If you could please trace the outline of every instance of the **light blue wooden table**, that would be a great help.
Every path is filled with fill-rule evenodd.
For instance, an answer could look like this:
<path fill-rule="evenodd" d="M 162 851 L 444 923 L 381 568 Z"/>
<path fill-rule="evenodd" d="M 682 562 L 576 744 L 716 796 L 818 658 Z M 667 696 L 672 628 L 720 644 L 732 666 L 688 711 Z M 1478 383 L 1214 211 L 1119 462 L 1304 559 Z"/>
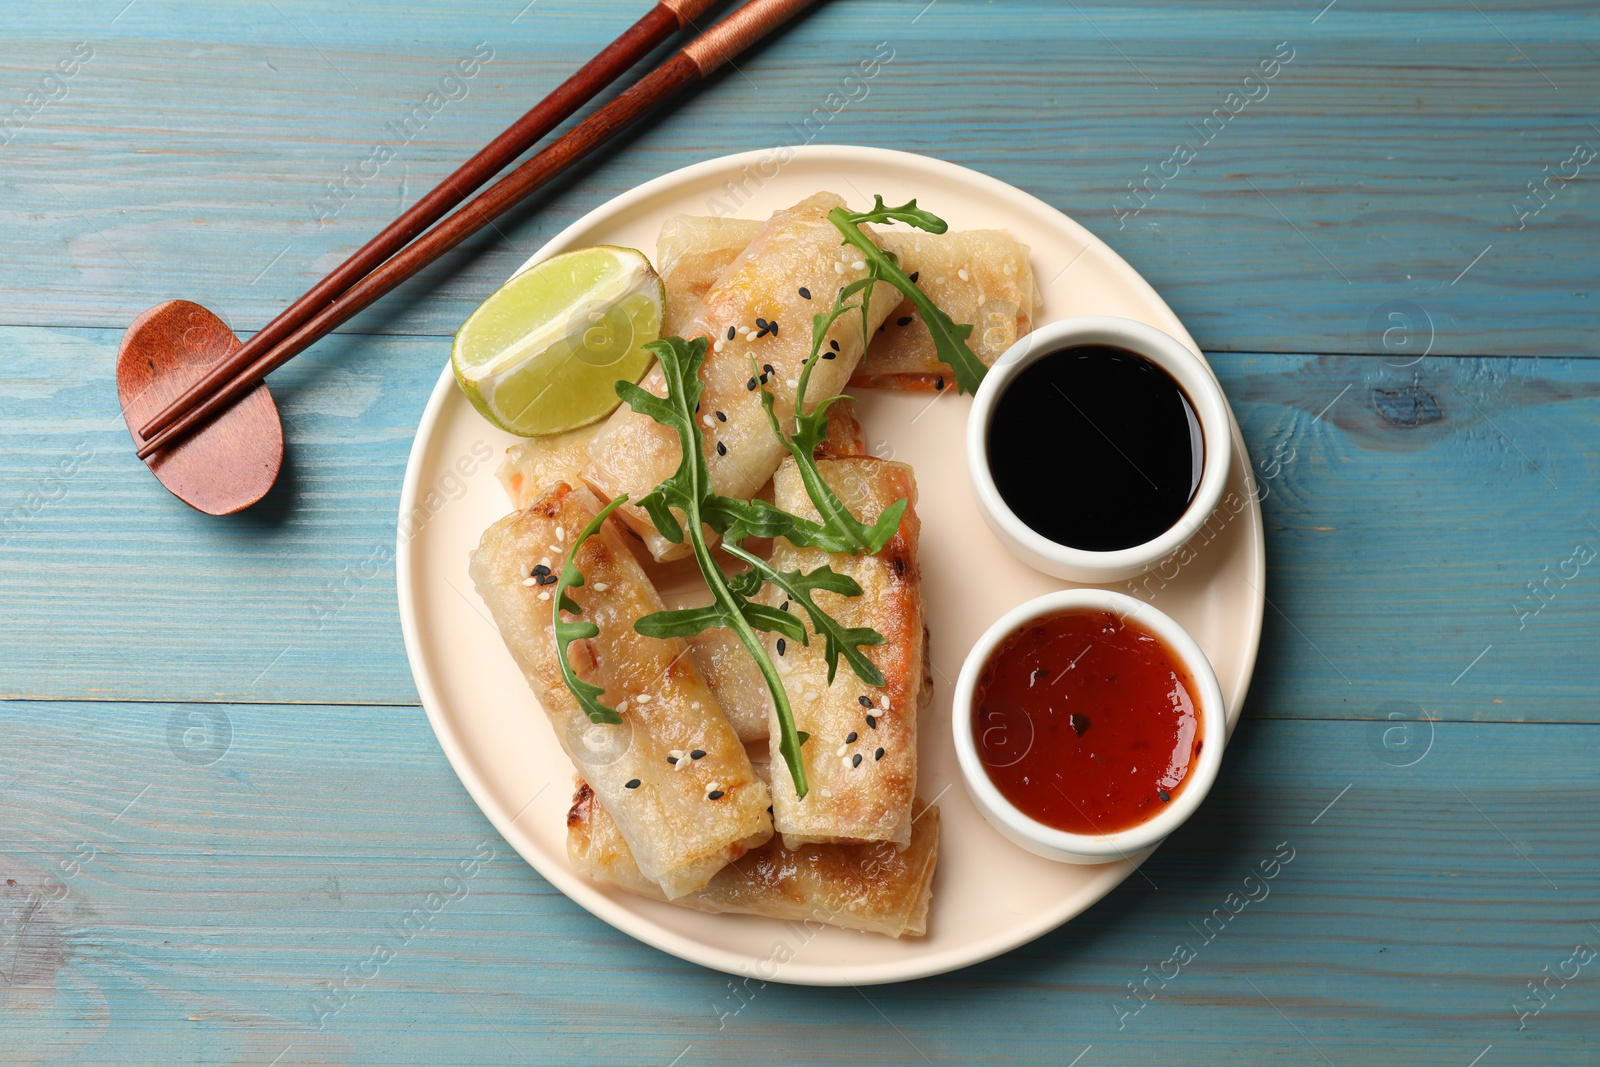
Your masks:
<path fill-rule="evenodd" d="M 1600 308 L 1600 29 L 1591 3 L 1490 0 L 1078 4 L 1027 0 L 835 0 L 502 223 L 357 319 L 273 379 L 291 440 L 286 477 L 262 506 L 226 522 L 189 513 L 131 457 L 110 379 L 120 332 L 147 305 L 188 296 L 250 332 L 644 9 L 645 0 L 398 2 L 99 0 L 5 4 L 0 19 L 0 932 L 0 1064 L 144 1064 L 1267 1064 L 1600 1064 L 1600 361 L 1593 359 Z M 557 894 L 500 841 L 459 784 L 427 728 L 401 648 L 389 547 L 410 437 L 456 324 L 512 267 L 577 214 L 643 180 L 712 154 L 779 143 L 882 41 L 894 58 L 817 139 L 920 151 L 979 168 L 1039 195 L 1100 233 L 1163 292 L 1216 363 L 1266 485 L 1270 610 L 1255 684 L 1221 781 L 1200 815 L 1134 878 L 1070 925 L 996 961 L 932 981 L 861 990 L 766 987 L 741 1000 L 726 979 L 628 940 Z M 1294 860 L 1174 977 L 1167 959 L 1284 842 Z M 480 49 L 493 55 L 375 174 L 361 165 L 458 60 Z M 464 858 L 479 872 L 414 935 L 394 932 Z M 363 964 L 384 938 L 403 947 L 381 968 Z M 1266 83 L 1245 79 L 1274 56 L 1289 57 Z"/>

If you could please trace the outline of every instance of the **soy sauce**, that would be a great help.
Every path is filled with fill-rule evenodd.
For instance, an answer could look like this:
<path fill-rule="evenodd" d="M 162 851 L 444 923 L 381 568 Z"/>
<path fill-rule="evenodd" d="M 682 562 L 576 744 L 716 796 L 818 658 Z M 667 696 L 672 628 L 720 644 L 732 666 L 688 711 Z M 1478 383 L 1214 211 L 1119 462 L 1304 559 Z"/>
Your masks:
<path fill-rule="evenodd" d="M 1132 352 L 1107 346 L 1089 345 L 1063 349 L 1038 359 L 1014 377 L 997 401 L 989 429 L 988 446 L 993 478 L 1002 498 L 1021 521 L 1046 538 L 1065 546 L 1092 551 L 1112 551 L 1144 544 L 1170 529 L 1184 513 L 1199 486 L 1204 457 L 1203 438 L 1193 404 L 1173 377 L 1156 364 Z"/>

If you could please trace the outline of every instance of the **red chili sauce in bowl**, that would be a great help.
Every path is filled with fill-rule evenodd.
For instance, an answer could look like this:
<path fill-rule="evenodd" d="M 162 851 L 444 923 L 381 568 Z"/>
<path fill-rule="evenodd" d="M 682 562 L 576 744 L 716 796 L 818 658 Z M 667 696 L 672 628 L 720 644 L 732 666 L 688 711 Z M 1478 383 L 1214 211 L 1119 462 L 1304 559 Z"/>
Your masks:
<path fill-rule="evenodd" d="M 1104 834 L 1134 828 L 1160 812 L 1184 788 L 1204 743 L 1197 687 L 1177 655 L 1152 633 L 1119 614 L 1099 609 L 1074 609 L 1034 619 L 1004 641 L 988 659 L 976 688 L 972 725 L 975 747 L 988 777 L 1003 796 L 1025 815 L 1053 828 L 1077 834 Z"/>

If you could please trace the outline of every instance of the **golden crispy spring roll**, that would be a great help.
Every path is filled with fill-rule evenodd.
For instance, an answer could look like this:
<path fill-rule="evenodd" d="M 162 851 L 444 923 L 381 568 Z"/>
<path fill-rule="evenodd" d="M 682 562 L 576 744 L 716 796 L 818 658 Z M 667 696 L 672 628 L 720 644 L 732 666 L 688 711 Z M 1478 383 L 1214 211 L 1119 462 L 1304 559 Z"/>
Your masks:
<path fill-rule="evenodd" d="M 819 460 L 821 476 L 860 520 L 870 524 L 898 499 L 910 501 L 896 535 L 874 556 L 840 556 L 809 548 L 796 548 L 783 539 L 775 541 L 770 562 L 779 570 L 808 572 L 825 565 L 854 578 L 864 590 L 858 598 L 815 592 L 814 601 L 844 627 L 871 626 L 884 635 L 886 642 L 863 650 L 886 678 L 882 688 L 865 686 L 842 660 L 832 685 L 828 684 L 823 640 L 813 635 L 809 644 L 768 639 L 791 702 L 797 729 L 811 735 L 801 749 L 809 786 L 807 797 L 800 799 L 778 749 L 776 725 L 770 727 L 774 824 L 789 848 L 805 842 L 888 841 L 904 847 L 910 840 L 911 808 L 917 774 L 917 715 L 924 678 L 924 627 L 917 553 L 920 525 L 915 509 L 915 484 L 910 466 L 868 457 Z M 774 479 L 776 504 L 807 518 L 818 518 L 791 460 L 783 463 Z"/>
<path fill-rule="evenodd" d="M 941 309 L 959 323 L 972 323 L 975 327 L 968 343 L 984 365 L 992 365 L 1011 344 L 1031 330 L 1038 305 L 1038 291 L 1026 248 L 1003 231 L 960 231 L 937 235 L 892 228 L 876 231 L 881 246 L 899 256 L 903 268 Z M 687 320 L 724 265 L 734 261 L 761 226 L 758 221 L 678 215 L 665 221 L 658 241 L 657 259 L 668 297 L 664 328 L 669 334 Z M 929 331 L 907 299 L 895 309 L 875 335 L 851 382 L 856 385 L 909 389 L 933 389 L 953 382 L 952 370 L 938 359 Z"/>
<path fill-rule="evenodd" d="M 561 567 L 564 553 L 599 509 L 590 493 L 561 484 L 527 509 L 491 525 L 471 559 L 471 575 L 500 632 L 548 716 L 561 745 L 613 814 L 644 875 L 672 899 L 705 885 L 720 867 L 771 837 L 768 793 L 682 640 L 644 637 L 632 628 L 637 618 L 663 608 L 659 596 L 615 531 L 608 526 L 583 544 L 575 559 L 587 582 L 570 594 L 583 608 L 582 618 L 599 626 L 599 636 L 571 644 L 568 658 L 581 678 L 605 689 L 601 701 L 622 714 L 621 725 L 592 724 L 562 680 L 552 625 L 553 582 L 540 584 Z"/>
<path fill-rule="evenodd" d="M 775 839 L 720 870 L 708 885 L 672 902 L 704 912 L 751 914 L 792 921 L 817 922 L 894 937 L 924 935 L 938 848 L 939 810 L 917 802 L 909 847 L 902 850 L 884 841 L 870 844 L 810 844 L 791 851 Z M 659 889 L 642 877 L 627 845 L 610 816 L 588 786 L 580 781 L 568 819 L 568 856 L 572 867 L 597 881 L 640 895 L 661 899 Z"/>
<path fill-rule="evenodd" d="M 785 452 L 769 426 L 752 373 L 767 373 L 779 421 L 792 419 L 798 372 L 810 349 L 812 314 L 829 309 L 839 288 L 867 276 L 866 264 L 826 218 L 827 211 L 845 203 L 833 194 L 821 193 L 773 215 L 717 278 L 680 332 L 686 338 L 705 336 L 713 343 L 700 375 L 705 384 L 700 415 L 711 482 L 717 493 L 749 500 L 772 475 Z M 591 488 L 608 500 L 625 493 L 635 502 L 672 474 L 681 458 L 674 431 L 625 406 L 612 415 L 591 445 L 592 460 L 584 475 Z M 808 380 L 808 403 L 811 407 L 842 390 L 864 352 L 861 317 L 847 314 L 833 324 L 821 359 Z M 658 535 L 645 511 L 630 503 L 615 513 L 637 532 L 657 560 L 680 558 L 689 552 L 688 544 L 673 544 Z M 872 288 L 870 324 L 874 331 L 900 301 L 898 292 L 885 282 Z M 664 396 L 666 383 L 658 366 L 641 383 L 649 392 Z"/>

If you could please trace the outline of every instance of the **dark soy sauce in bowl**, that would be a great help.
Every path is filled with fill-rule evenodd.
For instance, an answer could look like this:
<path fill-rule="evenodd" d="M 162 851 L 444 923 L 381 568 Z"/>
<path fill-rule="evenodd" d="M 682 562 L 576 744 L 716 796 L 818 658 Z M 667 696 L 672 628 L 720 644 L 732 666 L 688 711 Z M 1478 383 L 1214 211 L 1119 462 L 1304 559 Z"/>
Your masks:
<path fill-rule="evenodd" d="M 1000 496 L 1018 519 L 1045 538 L 1068 547 L 1091 551 L 1115 551 L 1141 545 L 1158 537 L 1178 522 L 1198 489 L 1204 464 L 1204 441 L 1193 404 L 1177 381 L 1156 363 L 1126 349 L 1085 344 L 1046 354 L 1019 372 L 996 401 L 988 431 L 989 467 Z"/>

